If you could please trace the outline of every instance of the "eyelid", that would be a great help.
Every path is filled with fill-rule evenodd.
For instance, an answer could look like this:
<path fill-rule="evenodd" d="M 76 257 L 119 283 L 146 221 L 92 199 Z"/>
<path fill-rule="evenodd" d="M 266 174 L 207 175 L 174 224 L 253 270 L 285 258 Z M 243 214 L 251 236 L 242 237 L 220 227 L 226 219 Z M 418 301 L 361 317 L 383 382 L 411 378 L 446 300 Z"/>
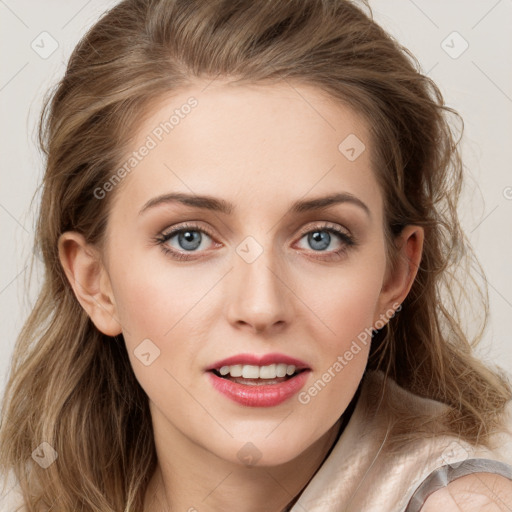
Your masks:
<path fill-rule="evenodd" d="M 350 230 L 335 223 L 327 221 L 320 221 L 318 222 L 313 222 L 313 225 L 310 223 L 300 230 L 300 235 L 301 237 L 313 231 L 318 230 L 327 230 L 327 231 L 331 229 L 339 233 L 344 233 L 347 237 L 354 238 Z"/>
<path fill-rule="evenodd" d="M 166 237 L 188 229 L 192 231 L 200 231 L 205 233 L 212 238 L 215 238 L 211 230 L 203 225 L 202 225 L 200 221 L 189 221 L 177 224 L 162 231 L 159 235 L 162 237 Z"/>

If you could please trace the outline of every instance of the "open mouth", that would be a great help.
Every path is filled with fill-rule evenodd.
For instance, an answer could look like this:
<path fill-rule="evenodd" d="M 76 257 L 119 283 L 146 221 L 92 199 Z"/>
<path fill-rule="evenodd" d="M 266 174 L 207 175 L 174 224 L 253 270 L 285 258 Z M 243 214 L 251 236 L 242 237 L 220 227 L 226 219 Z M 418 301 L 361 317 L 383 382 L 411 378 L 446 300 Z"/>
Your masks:
<path fill-rule="evenodd" d="M 295 377 L 306 370 L 296 370 L 290 375 L 285 375 L 284 377 L 264 378 L 257 377 L 257 378 L 238 377 L 234 377 L 229 374 L 225 375 L 221 375 L 220 370 L 212 370 L 212 373 L 222 378 L 238 384 L 244 384 L 247 386 L 270 386 L 274 384 L 279 384 Z"/>
<path fill-rule="evenodd" d="M 280 404 L 287 400 L 300 391 L 305 384 L 311 369 L 300 363 L 296 365 L 291 362 L 286 363 L 268 364 L 264 366 L 259 366 L 252 364 L 228 364 L 232 361 L 226 361 L 208 368 L 207 372 L 210 376 L 210 382 L 215 389 L 231 400 L 245 406 L 254 407 L 272 407 Z M 232 362 L 238 363 L 239 359 Z"/>
<path fill-rule="evenodd" d="M 240 365 L 224 366 L 218 369 L 211 370 L 216 376 L 235 383 L 250 386 L 275 385 L 290 380 L 306 370 L 305 368 L 298 368 L 294 365 L 280 364 L 266 365 L 268 366 L 244 365 Z"/>

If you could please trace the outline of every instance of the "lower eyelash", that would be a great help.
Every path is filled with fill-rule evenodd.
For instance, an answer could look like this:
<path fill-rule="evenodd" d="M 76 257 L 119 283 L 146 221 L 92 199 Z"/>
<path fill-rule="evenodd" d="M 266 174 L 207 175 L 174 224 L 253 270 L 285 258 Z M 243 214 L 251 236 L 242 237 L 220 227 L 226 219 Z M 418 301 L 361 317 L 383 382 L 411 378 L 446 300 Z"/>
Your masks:
<path fill-rule="evenodd" d="M 165 241 L 158 241 L 158 243 L 164 253 L 165 254 L 170 256 L 174 259 L 181 260 L 188 260 L 193 259 L 190 257 L 185 253 L 175 251 L 171 249 L 166 245 Z"/>
<path fill-rule="evenodd" d="M 177 234 L 188 231 L 196 231 L 204 233 L 213 239 L 213 235 L 204 228 L 196 225 L 184 225 L 168 233 L 162 233 L 155 237 L 153 241 L 158 244 L 165 253 L 178 260 L 191 260 L 196 259 L 192 252 L 190 255 L 185 252 L 177 251 L 169 248 L 166 244 L 167 241 Z M 342 240 L 343 245 L 339 250 L 327 252 L 321 259 L 327 260 L 336 259 L 344 255 L 349 249 L 357 244 L 354 238 L 334 225 L 323 225 L 310 228 L 304 231 L 300 234 L 300 238 L 310 233 L 317 231 L 323 231 L 336 234 Z M 323 251 L 312 251 L 321 253 Z M 311 257 L 318 259 L 315 255 Z"/>

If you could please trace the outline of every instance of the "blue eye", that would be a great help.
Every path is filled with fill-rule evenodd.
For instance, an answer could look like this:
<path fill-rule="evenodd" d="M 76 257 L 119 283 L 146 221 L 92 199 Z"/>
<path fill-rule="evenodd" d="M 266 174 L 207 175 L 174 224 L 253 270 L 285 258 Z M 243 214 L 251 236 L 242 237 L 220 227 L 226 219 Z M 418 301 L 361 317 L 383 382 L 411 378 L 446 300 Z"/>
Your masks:
<path fill-rule="evenodd" d="M 197 225 L 183 225 L 166 233 L 165 232 L 157 236 L 154 240 L 161 246 L 163 251 L 174 259 L 183 260 L 190 260 L 199 258 L 201 256 L 193 254 L 204 252 L 200 250 L 204 242 L 209 238 L 212 242 L 213 236 L 204 228 Z M 317 256 L 311 257 L 325 260 L 338 259 L 351 247 L 356 245 L 355 239 L 335 224 L 324 224 L 302 232 L 300 239 L 301 240 L 307 237 L 307 242 L 309 247 L 313 253 L 321 253 L 321 257 Z M 326 249 L 337 239 L 339 246 L 329 250 Z M 174 240 L 173 244 L 169 243 Z"/>
<path fill-rule="evenodd" d="M 329 224 L 327 225 L 317 226 L 316 228 L 305 231 L 302 234 L 301 240 L 306 237 L 308 246 L 312 248 L 314 253 L 323 252 L 326 254 L 321 257 L 334 258 L 339 258 L 351 247 L 356 245 L 354 238 L 344 231 L 342 231 L 337 225 Z M 331 250 L 325 250 L 337 239 L 339 246 Z"/>
<path fill-rule="evenodd" d="M 323 231 L 316 231 L 312 232 L 307 235 L 308 239 L 308 243 L 316 250 L 324 251 L 329 245 L 331 241 L 331 236 L 328 231 Z"/>
<path fill-rule="evenodd" d="M 175 255 L 180 259 L 187 259 L 190 257 L 185 253 L 197 252 L 205 238 L 211 238 L 204 228 L 193 225 L 190 226 L 186 225 L 166 233 L 161 234 L 157 237 L 157 241 L 165 252 Z M 177 248 L 169 243 L 173 240 L 175 238 L 178 245 Z"/>
<path fill-rule="evenodd" d="M 202 240 L 202 236 L 200 231 L 188 230 L 186 231 L 181 231 L 172 236 L 169 240 L 173 238 L 177 237 L 177 241 L 181 248 L 187 251 L 193 251 L 197 249 L 201 244 Z"/>

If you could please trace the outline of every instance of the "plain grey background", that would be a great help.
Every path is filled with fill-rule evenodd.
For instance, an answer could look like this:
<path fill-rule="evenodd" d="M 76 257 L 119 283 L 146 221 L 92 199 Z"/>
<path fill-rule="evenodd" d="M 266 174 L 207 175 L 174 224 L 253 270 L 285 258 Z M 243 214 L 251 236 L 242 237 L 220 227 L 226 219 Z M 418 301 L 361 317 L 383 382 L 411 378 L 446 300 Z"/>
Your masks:
<path fill-rule="evenodd" d="M 510 266 L 512 251 L 512 33 L 512 0 L 370 0 L 375 18 L 419 59 L 423 70 L 438 84 L 448 105 L 459 111 L 465 121 L 465 133 L 462 147 L 467 179 L 460 211 L 462 223 L 485 271 L 488 282 L 491 314 L 489 325 L 478 351 L 482 358 L 512 373 L 512 338 L 507 324 L 512 315 L 512 272 Z M 118 2 L 102 0 L 44 0 L 0 0 L 0 41 L 1 69 L 0 84 L 1 124 L 0 221 L 2 240 L 0 247 L 0 318 L 3 334 L 0 340 L 0 393 L 4 387 L 15 339 L 27 315 L 38 288 L 37 274 L 26 294 L 27 259 L 31 252 L 35 211 L 30 209 L 30 202 L 42 175 L 42 158 L 37 149 L 35 128 L 40 111 L 43 93 L 63 75 L 67 59 L 78 40 L 102 12 Z"/>

